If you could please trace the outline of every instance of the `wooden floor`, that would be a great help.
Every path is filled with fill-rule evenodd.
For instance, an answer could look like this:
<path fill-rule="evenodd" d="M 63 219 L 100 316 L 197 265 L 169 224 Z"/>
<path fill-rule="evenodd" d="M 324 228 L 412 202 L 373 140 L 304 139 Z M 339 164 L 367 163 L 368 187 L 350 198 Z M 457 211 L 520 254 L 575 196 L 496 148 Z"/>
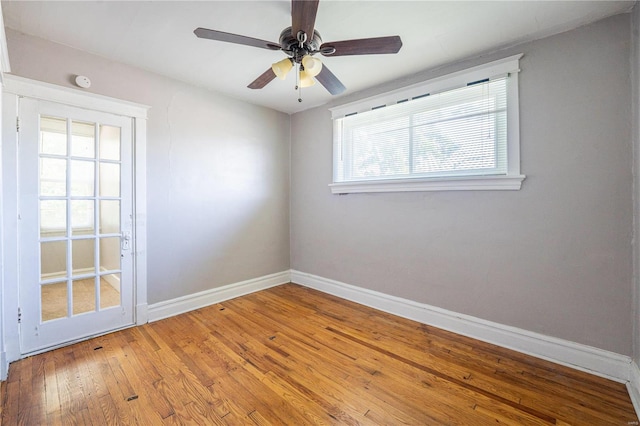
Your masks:
<path fill-rule="evenodd" d="M 214 424 L 237 425 L 249 424 L 298 425 L 312 424 L 439 425 L 468 425 L 501 424 L 524 425 L 631 425 L 638 421 L 624 385 L 397 317 L 292 284 L 266 290 L 161 321 L 121 331 L 12 363 L 2 390 L 2 416 L 4 425 L 79 424 Z"/>

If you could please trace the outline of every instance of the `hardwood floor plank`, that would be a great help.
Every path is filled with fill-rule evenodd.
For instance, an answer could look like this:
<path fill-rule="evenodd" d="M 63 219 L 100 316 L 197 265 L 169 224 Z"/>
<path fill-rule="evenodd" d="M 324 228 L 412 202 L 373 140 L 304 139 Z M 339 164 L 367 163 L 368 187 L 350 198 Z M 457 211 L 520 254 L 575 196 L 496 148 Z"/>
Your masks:
<path fill-rule="evenodd" d="M 237 305 L 239 303 L 243 303 L 241 302 L 232 301 L 231 304 Z M 258 325 L 256 324 L 252 324 L 252 327 L 258 327 Z M 319 376 L 316 374 L 312 375 L 317 378 Z M 473 407 L 473 404 L 470 404 L 469 408 Z M 291 373 L 285 373 L 287 374 L 291 377 Z M 260 323 L 264 323 L 264 320 L 261 320 Z M 450 412 L 451 411 L 451 407 L 449 407 Z M 467 419 L 467 421 L 470 421 L 470 419 Z M 271 310 L 268 311 L 271 312 Z M 389 396 L 392 397 L 394 396 Z M 459 406 L 458 409 L 459 411 Z M 418 422 L 413 422 L 416 423 Z M 254 313 L 255 315 L 255 312 Z M 317 387 L 317 384 L 316 385 Z"/>
<path fill-rule="evenodd" d="M 89 350 L 85 342 L 77 346 L 76 357 L 79 367 L 79 373 L 83 383 L 84 393 L 87 403 L 87 414 L 91 422 L 87 424 L 106 424 L 106 420 L 103 413 L 102 408 L 99 403 L 99 390 L 105 393 L 106 389 L 101 385 L 102 381 L 94 377 L 91 367 L 92 362 Z"/>
<path fill-rule="evenodd" d="M 353 360 L 355 356 L 361 357 L 360 356 L 360 354 L 357 354 L 353 352 L 351 357 Z M 393 395 L 387 395 L 387 398 L 393 398 L 396 396 L 392 394 Z M 470 403 L 469 408 L 470 410 L 473 405 L 474 404 L 471 404 Z M 389 360 L 385 360 L 385 364 L 387 362 L 389 362 Z M 334 340 L 333 343 L 336 344 L 336 340 Z M 236 303 L 235 300 L 234 302 L 230 302 L 232 303 Z M 323 324 L 319 326 L 323 326 L 325 324 Z M 371 372 L 375 372 L 373 369 Z M 353 351 L 353 347 L 352 345 L 352 349 Z M 334 369 L 336 368 L 334 367 L 333 367 Z M 383 393 L 385 392 L 383 391 L 382 391 Z M 260 321 L 263 322 L 265 321 Z"/>
<path fill-rule="evenodd" d="M 58 388 L 58 394 L 60 398 L 61 413 L 65 413 L 75 419 L 77 413 L 87 408 L 86 401 L 82 387 L 80 384 L 80 376 L 78 372 L 78 363 L 77 365 L 72 347 L 63 348 L 56 350 L 55 364 Z"/>
<path fill-rule="evenodd" d="M 7 386 L 7 381 L 3 381 L 1 382 L 0 383 L 0 425 L 3 417 L 3 413 L 5 410 L 4 406 L 5 407 L 7 403 L 7 389 L 6 384 Z"/>
<path fill-rule="evenodd" d="M 445 364 L 439 361 L 437 362 L 430 361 L 427 365 L 422 364 L 420 368 L 436 373 L 449 380 L 453 380 L 461 387 L 467 387 L 481 393 L 499 400 L 512 406 L 551 422 L 557 412 L 550 410 L 535 410 L 524 404 L 519 404 L 529 391 L 526 387 L 511 387 L 505 383 L 499 383 L 492 377 L 480 374 L 481 370 L 475 365 L 466 363 L 462 371 L 454 364 Z M 329 314 L 323 312 L 326 318 L 333 321 L 336 326 L 348 331 L 347 333 L 337 329 L 330 329 L 337 333 L 341 333 L 345 336 L 353 339 L 375 350 L 385 351 L 389 348 L 395 347 L 397 342 L 391 341 L 386 343 L 385 336 L 374 331 L 372 333 L 362 330 L 352 324 L 358 324 L 357 315 L 354 315 L 349 323 L 345 323 L 346 316 L 338 309 L 334 308 Z M 407 362 L 413 363 L 411 352 L 416 352 L 407 347 Z M 541 396 L 545 399 L 540 406 L 545 407 L 554 400 Z M 463 370 L 468 369 L 473 365 L 473 376 L 470 370 Z M 434 369 L 434 365 L 438 365 L 439 369 Z M 370 316 L 365 319 L 370 320 Z"/>
<path fill-rule="evenodd" d="M 340 364 L 334 364 L 331 356 L 322 358 L 323 366 L 322 372 L 314 370 L 315 360 L 314 356 L 320 356 L 319 348 L 306 345 L 299 345 L 299 340 L 302 336 L 297 335 L 295 339 L 289 339 L 286 330 L 278 330 L 278 326 L 270 328 L 272 324 L 263 317 L 257 322 L 247 322 L 237 324 L 248 330 L 260 330 L 262 323 L 268 326 L 260 332 L 265 337 L 263 350 L 271 353 L 264 356 L 265 360 L 270 361 L 269 369 L 282 377 L 286 377 L 289 382 L 293 381 L 295 384 L 305 386 L 310 389 L 315 388 L 323 395 L 331 396 L 333 400 L 341 406 L 350 399 L 356 401 L 366 401 L 367 406 L 353 407 L 355 411 L 363 415 L 372 405 L 372 400 L 365 398 L 361 395 L 357 398 L 343 396 L 337 387 L 331 386 L 337 378 L 345 378 L 358 371 L 356 367 L 350 373 L 340 369 Z M 273 336 L 272 340 L 265 336 Z M 384 407 L 388 410 L 393 407 Z M 259 362 L 258 358 L 253 362 Z M 349 394 L 354 390 L 350 389 Z M 413 418 L 414 423 L 418 422 Z"/>
<path fill-rule="evenodd" d="M 227 374 L 218 380 L 219 392 L 228 394 L 239 393 L 248 396 L 240 401 L 235 401 L 243 411 L 241 417 L 246 417 L 254 411 L 260 411 L 263 417 L 267 416 L 275 424 L 305 424 L 306 422 L 303 417 L 285 403 L 280 396 L 267 386 L 262 385 L 264 374 L 255 368 L 251 363 L 247 361 L 225 344 L 227 340 L 214 331 L 212 337 L 207 340 L 211 348 L 229 367 Z M 238 413 L 236 409 L 235 414 L 238 418 Z"/>
<path fill-rule="evenodd" d="M 287 331 L 276 331 L 274 340 L 267 339 L 267 346 L 278 344 L 278 350 L 269 355 L 265 355 L 265 359 L 271 360 L 271 371 L 289 379 L 295 380 L 310 388 L 316 388 L 323 394 L 333 396 L 338 403 L 343 404 L 350 400 L 352 404 L 346 403 L 350 406 L 360 402 L 364 404 L 353 408 L 355 412 L 364 414 L 373 406 L 383 406 L 382 411 L 395 414 L 394 419 L 412 419 L 407 421 L 414 424 L 420 423 L 415 419 L 411 418 L 404 413 L 400 413 L 393 407 L 386 405 L 382 402 L 364 393 L 353 396 L 354 387 L 346 391 L 343 386 L 336 384 L 337 380 L 344 380 L 351 374 L 357 373 L 357 368 L 353 368 L 350 373 L 343 369 L 344 365 L 330 355 L 322 358 L 322 372 L 313 369 L 318 364 L 313 355 L 319 356 L 320 348 L 300 342 L 303 336 L 297 335 L 292 339 L 287 336 Z M 258 323 L 246 321 L 245 326 L 256 329 L 260 327 Z M 278 327 L 274 327 L 262 333 L 267 336 L 271 336 Z M 267 318 L 260 317 L 259 324 L 264 324 L 269 322 Z M 292 354 L 298 354 L 298 359 L 286 353 L 283 347 Z M 342 392 L 348 395 L 342 397 Z"/>
<path fill-rule="evenodd" d="M 111 425 L 122 424 L 121 418 L 128 418 L 123 415 L 126 413 L 120 413 L 113 400 L 111 394 L 107 394 L 99 397 L 99 404 L 101 408 L 103 416 L 105 420 L 105 424 Z"/>
<path fill-rule="evenodd" d="M 300 286 L 287 284 L 131 329 L 121 331 L 11 363 L 8 380 L 2 384 L 0 415 L 4 424 L 136 424 L 295 425 L 318 424 L 373 425 L 419 424 L 440 425 L 626 425 L 638 421 L 625 386 L 605 379 L 379 311 Z"/>
<path fill-rule="evenodd" d="M 3 425 L 5 421 L 12 422 L 15 424 L 18 424 L 19 414 L 19 402 L 20 404 L 19 396 L 20 392 L 19 390 L 20 384 L 19 380 L 8 380 L 5 382 L 5 386 L 7 397 L 3 401 Z"/>

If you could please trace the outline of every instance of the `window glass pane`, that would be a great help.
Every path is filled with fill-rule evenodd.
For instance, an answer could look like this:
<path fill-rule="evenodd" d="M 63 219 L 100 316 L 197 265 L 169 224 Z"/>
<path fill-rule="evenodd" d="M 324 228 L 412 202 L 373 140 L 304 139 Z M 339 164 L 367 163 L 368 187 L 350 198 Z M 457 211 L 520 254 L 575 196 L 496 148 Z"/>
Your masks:
<path fill-rule="evenodd" d="M 352 173 L 353 177 L 362 178 L 382 176 L 390 176 L 405 175 L 410 172 L 410 148 L 408 134 L 408 129 L 394 129 L 388 130 L 384 128 L 379 130 L 374 128 L 372 129 L 360 129 L 354 131 L 353 144 L 353 166 Z"/>
<path fill-rule="evenodd" d="M 67 151 L 67 143 L 66 120 L 57 118 L 43 116 L 40 120 L 40 154 L 59 155 L 66 155 Z"/>
<path fill-rule="evenodd" d="M 100 159 L 107 160 L 120 160 L 120 135 L 121 129 L 117 127 L 102 125 L 100 128 Z"/>
<path fill-rule="evenodd" d="M 68 312 L 67 300 L 67 281 L 42 285 L 41 288 L 41 318 L 43 322 L 59 318 L 66 317 Z"/>
<path fill-rule="evenodd" d="M 71 200 L 71 215 L 72 235 L 89 235 L 94 234 L 94 200 Z"/>
<path fill-rule="evenodd" d="M 116 200 L 100 200 L 100 233 L 104 234 L 115 233 L 120 233 L 120 201 Z"/>
<path fill-rule="evenodd" d="M 415 152 L 414 150 L 415 171 L 419 173 L 426 172 L 483 169 L 491 169 L 497 166 L 495 134 L 495 117 L 479 117 L 475 116 L 449 120 L 443 123 L 421 126 L 414 130 Z M 474 129 L 466 131 L 464 129 Z"/>
<path fill-rule="evenodd" d="M 41 158 L 40 161 L 40 194 L 43 196 L 66 196 L 66 183 L 67 161 L 63 159 Z"/>
<path fill-rule="evenodd" d="M 103 309 L 120 305 L 120 273 L 116 274 L 111 274 L 102 276 L 100 282 L 100 309 Z"/>
<path fill-rule="evenodd" d="M 506 99 L 507 81 L 505 77 L 431 95 L 344 117 L 337 120 L 337 146 L 339 157 L 335 157 L 335 167 L 341 169 L 333 171 L 336 181 L 361 180 L 385 178 L 433 177 L 506 174 L 507 169 L 506 158 Z"/>
<path fill-rule="evenodd" d="M 94 171 L 95 163 L 91 161 L 71 160 L 71 196 L 94 196 L 94 184 L 95 176 Z"/>
<path fill-rule="evenodd" d="M 65 236 L 67 227 L 66 216 L 66 200 L 42 200 L 40 203 L 40 234 L 41 238 L 61 236 Z"/>
<path fill-rule="evenodd" d="M 71 241 L 72 247 L 72 260 L 73 274 L 74 276 L 95 273 L 95 239 L 81 239 Z"/>
<path fill-rule="evenodd" d="M 120 165 L 118 164 L 100 162 L 100 196 L 107 196 L 120 197 Z"/>
<path fill-rule="evenodd" d="M 95 124 L 91 123 L 86 123 L 73 121 L 71 125 L 72 134 L 71 141 L 71 155 L 73 156 L 91 158 L 95 158 Z"/>
<path fill-rule="evenodd" d="M 67 264 L 67 241 L 55 241 L 53 242 L 42 242 L 40 245 L 41 271 L 41 280 L 45 280 L 62 277 L 66 276 Z"/>
<path fill-rule="evenodd" d="M 95 278 L 89 278 L 91 279 L 73 280 L 72 283 L 72 294 L 73 314 L 76 315 L 83 313 L 95 311 L 96 302 L 95 283 Z"/>
<path fill-rule="evenodd" d="M 111 271 L 120 269 L 120 237 L 109 237 L 100 239 L 100 270 L 107 270 Z"/>

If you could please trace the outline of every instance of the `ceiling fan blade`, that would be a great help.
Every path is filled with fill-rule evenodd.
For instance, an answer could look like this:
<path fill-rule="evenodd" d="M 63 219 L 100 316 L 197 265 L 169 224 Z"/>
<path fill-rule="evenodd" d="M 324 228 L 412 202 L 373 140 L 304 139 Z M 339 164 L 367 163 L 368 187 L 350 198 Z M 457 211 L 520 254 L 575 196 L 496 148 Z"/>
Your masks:
<path fill-rule="evenodd" d="M 402 46 L 402 42 L 400 36 L 389 36 L 387 37 L 382 37 L 339 41 L 323 43 L 320 47 L 320 51 L 323 55 L 328 56 L 365 55 L 370 54 L 393 54 L 398 52 Z M 336 49 L 334 53 L 327 53 L 331 50 L 330 48 Z"/>
<path fill-rule="evenodd" d="M 319 74 L 315 77 L 327 90 L 331 95 L 336 95 L 340 94 L 346 90 L 346 88 L 334 74 L 328 69 L 326 65 L 323 65 L 322 69 Z"/>
<path fill-rule="evenodd" d="M 253 89 L 261 89 L 263 88 L 274 79 L 276 78 L 276 74 L 273 72 L 272 68 L 269 68 L 255 80 L 246 87 Z"/>
<path fill-rule="evenodd" d="M 280 50 L 281 46 L 277 43 L 267 41 L 225 32 L 203 28 L 198 28 L 194 30 L 194 34 L 199 38 L 208 39 L 232 43 L 246 45 L 261 48 L 272 50 Z"/>
<path fill-rule="evenodd" d="M 296 38 L 299 31 L 303 31 L 309 40 L 313 37 L 313 33 L 315 24 L 319 0 L 292 0 L 292 35 Z"/>

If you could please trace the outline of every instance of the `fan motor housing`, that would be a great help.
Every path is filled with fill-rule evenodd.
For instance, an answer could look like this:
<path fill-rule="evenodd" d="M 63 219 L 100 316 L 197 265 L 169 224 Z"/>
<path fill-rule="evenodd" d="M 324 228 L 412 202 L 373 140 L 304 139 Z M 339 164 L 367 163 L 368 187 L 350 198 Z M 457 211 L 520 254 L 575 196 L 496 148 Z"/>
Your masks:
<path fill-rule="evenodd" d="M 301 58 L 307 54 L 313 55 L 318 52 L 322 44 L 322 40 L 320 35 L 315 29 L 312 38 L 308 38 L 302 43 L 302 48 L 296 36 L 292 34 L 292 27 L 287 27 L 281 32 L 279 40 L 280 45 L 283 51 L 293 58 L 298 64 L 303 59 Z"/>

